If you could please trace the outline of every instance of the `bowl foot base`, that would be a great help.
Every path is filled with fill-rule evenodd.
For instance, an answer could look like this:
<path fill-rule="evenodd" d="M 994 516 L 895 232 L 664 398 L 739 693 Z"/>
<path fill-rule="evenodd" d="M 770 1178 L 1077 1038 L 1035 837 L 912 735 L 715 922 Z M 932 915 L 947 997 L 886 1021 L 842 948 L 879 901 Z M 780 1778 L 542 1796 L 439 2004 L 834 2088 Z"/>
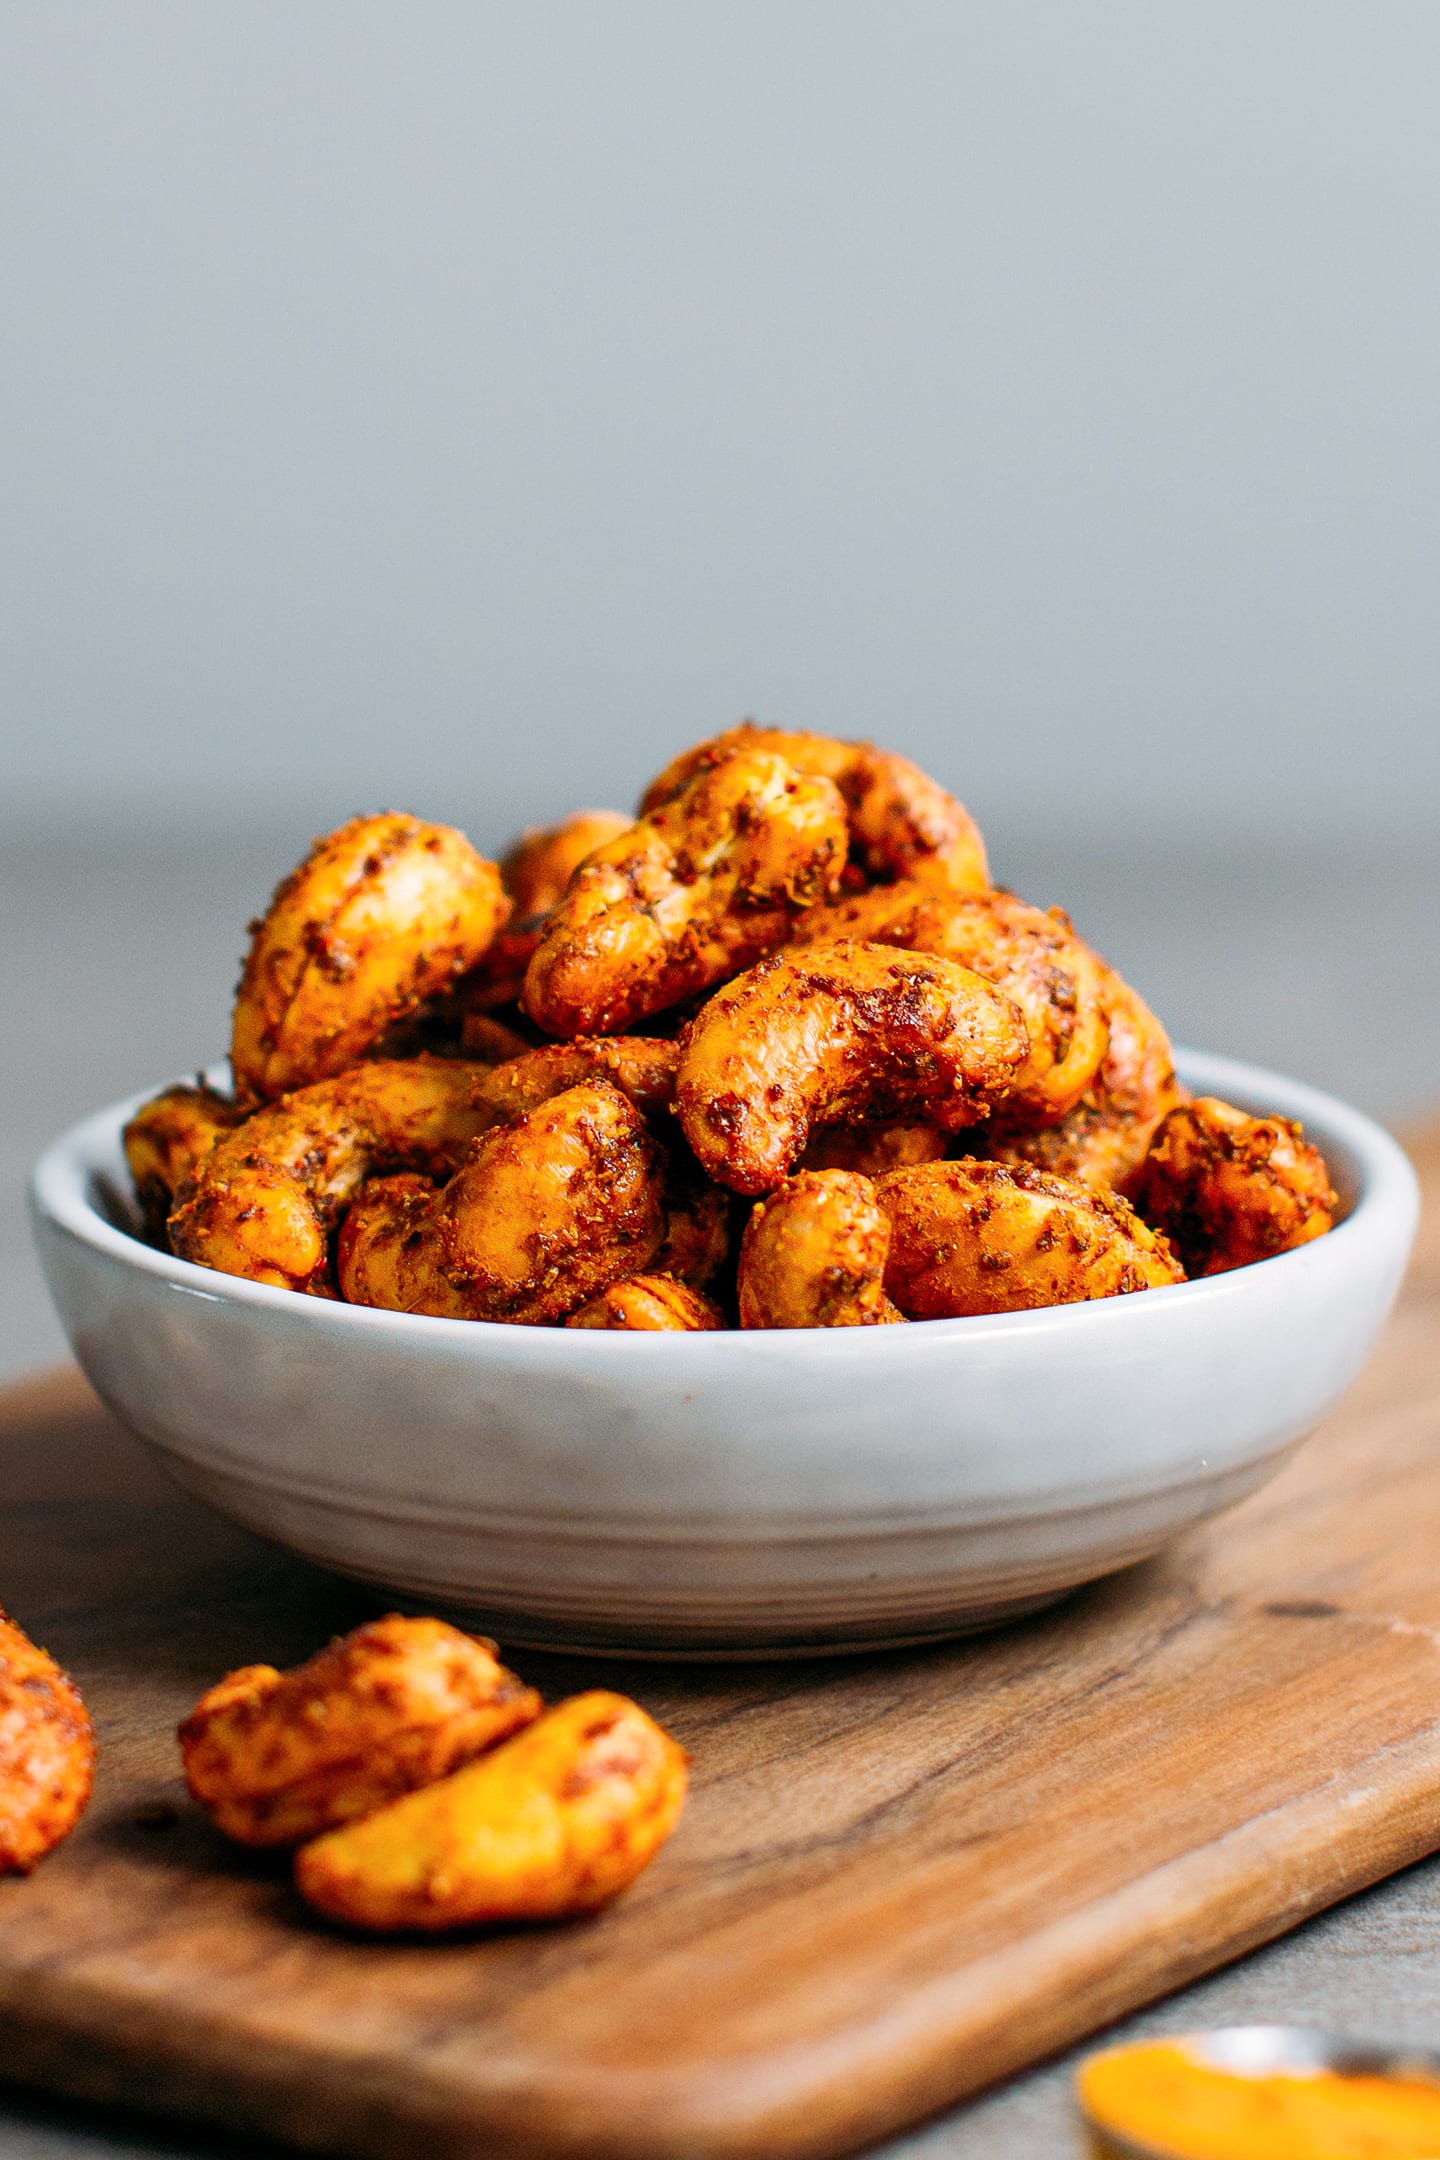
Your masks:
<path fill-rule="evenodd" d="M 1073 1584 L 1035 1594 L 1006 1598 L 920 1626 L 900 1621 L 866 1630 L 839 1627 L 789 1636 L 758 1627 L 753 1635 L 727 1630 L 723 1639 L 678 1630 L 670 1637 L 653 1627 L 631 1632 L 622 1626 L 585 1628 L 574 1623 L 449 1604 L 423 1606 L 401 1593 L 389 1602 L 408 1612 L 437 1612 L 461 1627 L 496 1638 L 506 1649 L 667 1662 L 749 1662 L 851 1655 L 921 1647 L 995 1629 L 1056 1604 L 1082 1585 Z"/>

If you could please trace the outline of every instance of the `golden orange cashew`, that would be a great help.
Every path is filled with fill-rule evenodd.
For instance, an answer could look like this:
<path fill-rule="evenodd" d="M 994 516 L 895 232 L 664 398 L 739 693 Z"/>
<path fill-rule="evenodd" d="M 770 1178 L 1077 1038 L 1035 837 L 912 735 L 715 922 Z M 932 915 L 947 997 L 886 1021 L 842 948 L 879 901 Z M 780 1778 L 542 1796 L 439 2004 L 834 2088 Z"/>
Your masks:
<path fill-rule="evenodd" d="M 552 826 L 529 828 L 501 859 L 500 870 L 514 912 L 477 968 L 468 974 L 459 991 L 467 1013 L 476 1017 L 519 1001 L 528 964 L 538 943 L 544 918 L 561 898 L 576 868 L 597 848 L 629 829 L 634 819 L 622 813 L 600 810 L 583 810 Z"/>
<path fill-rule="evenodd" d="M 465 1289 L 446 1277 L 436 1224 L 439 1190 L 433 1181 L 419 1174 L 397 1173 L 366 1180 L 354 1194 L 335 1241 L 335 1271 L 340 1297 L 348 1303 L 397 1312 L 420 1312 L 431 1317 L 462 1319 L 477 1318 Z"/>
<path fill-rule="evenodd" d="M 898 1308 L 911 1320 L 992 1314 L 1098 1299 L 1179 1282 L 1185 1277 L 1165 1238 L 1145 1224 L 1123 1200 L 1111 1193 L 1023 1166 L 1013 1168 L 989 1161 L 956 1161 L 897 1171 L 876 1182 L 876 1198 L 892 1227 L 884 1286 Z"/>
<path fill-rule="evenodd" d="M 847 896 L 809 911 L 796 924 L 789 941 L 793 947 L 850 938 L 936 954 L 969 968 L 1013 1000 L 1021 1011 L 1030 1034 L 1030 1055 L 1017 1073 L 1006 1107 L 1006 1117 L 1048 1124 L 1072 1110 L 1094 1078 L 1107 1046 L 1108 1028 L 1103 999 L 1103 965 L 1061 913 L 1032 907 L 1009 892 L 945 893 L 908 881 Z"/>
<path fill-rule="evenodd" d="M 1315 1239 L 1330 1230 L 1337 1202 L 1323 1158 L 1304 1138 L 1301 1125 L 1276 1117 L 1253 1117 L 1214 1097 L 1201 1097 L 1170 1112 L 1160 1126 L 1138 1177 L 1135 1199 L 1138 1212 L 1170 1238 L 1192 1276 L 1213 1275 L 1257 1262 Z"/>
<path fill-rule="evenodd" d="M 88 1800 L 93 1782 L 95 1747 L 91 1723 L 77 1688 L 53 1659 L 0 1611 L 0 1873 L 27 1873 L 72 1831 Z"/>
<path fill-rule="evenodd" d="M 437 1199 L 435 1222 L 443 1276 L 462 1290 L 475 1317 L 534 1325 L 560 1320 L 611 1280 L 649 1267 L 665 1233 L 664 1156 L 632 1101 L 611 1083 L 597 1081 L 572 1087 L 484 1137 Z"/>
<path fill-rule="evenodd" d="M 445 1273 L 436 1230 L 438 1194 L 432 1181 L 415 1175 L 394 1175 L 366 1182 L 359 1190 L 338 1235 L 336 1261 L 340 1293 L 349 1302 L 400 1311 L 421 1311 L 432 1316 L 466 1319 L 485 1318 L 469 1286 L 451 1281 Z M 675 1176 L 674 1162 L 663 1178 L 663 1234 L 644 1275 L 624 1279 L 610 1289 L 625 1290 L 630 1283 L 673 1282 L 695 1298 L 697 1310 L 717 1310 L 699 1292 L 721 1269 L 729 1250 L 729 1193 Z M 569 1324 L 637 1326 L 650 1322 L 577 1317 Z M 607 1288 L 583 1310 L 589 1312 L 611 1293 Z"/>
<path fill-rule="evenodd" d="M 1148 1005 L 1113 969 L 1102 963 L 1102 1007 L 1108 1031 L 1107 1047 L 1099 1068 L 1077 1105 L 1058 1122 L 1041 1127 L 1003 1106 L 986 1138 L 985 1155 L 1007 1163 L 1024 1164 L 1128 1195 L 1162 1117 L 1186 1095 L 1176 1077 L 1168 1034 Z"/>
<path fill-rule="evenodd" d="M 587 858 L 546 920 L 525 980 L 524 1008 L 547 1033 L 564 1037 L 618 1032 L 721 981 L 782 941 L 797 913 L 834 890 L 846 859 L 845 807 L 830 781 L 802 776 L 777 756 L 743 751 L 703 769 L 677 795 Z"/>
<path fill-rule="evenodd" d="M 296 1886 L 307 1901 L 329 1917 L 367 1930 L 435 1932 L 486 1923 L 552 1919 L 597 1910 L 635 1880 L 671 1833 L 684 1803 L 688 1759 L 678 1744 L 633 1701 L 596 1689 L 568 1699 L 482 1759 L 302 1848 L 294 1861 Z"/>
<path fill-rule="evenodd" d="M 123 1129 L 123 1146 L 148 1232 L 162 1240 L 175 1194 L 213 1147 L 245 1121 L 246 1113 L 233 1100 L 202 1084 L 181 1084 L 163 1090 L 140 1107 Z"/>
<path fill-rule="evenodd" d="M 471 1637 L 437 1619 L 391 1615 L 359 1627 L 287 1673 L 262 1664 L 231 1673 L 204 1695 L 178 1730 L 187 1787 L 225 1836 L 249 1847 L 287 1847 L 371 1812 L 397 1796 L 446 1776 L 537 1717 L 542 1699 L 499 1663 L 493 1644 Z"/>
<path fill-rule="evenodd" d="M 593 1080 L 609 1081 L 630 1099 L 662 1137 L 669 1126 L 680 1050 L 675 1042 L 658 1038 L 614 1036 L 547 1044 L 496 1067 L 477 1090 L 498 1123 L 511 1121 L 566 1089 Z M 666 1229 L 664 1241 L 653 1262 L 654 1272 L 674 1274 L 693 1287 L 703 1288 L 723 1266 L 729 1247 L 729 1197 L 702 1177 L 683 1146 L 668 1148 L 665 1187 Z"/>
<path fill-rule="evenodd" d="M 771 1191 L 783 1181 L 818 1126 L 904 1115 L 952 1132 L 983 1118 L 1005 1095 L 1031 1044 L 1016 1005 L 975 974 L 949 961 L 881 945 L 842 942 L 777 953 L 720 991 L 703 1007 L 683 1037 L 675 1103 L 686 1138 L 707 1175 L 749 1196 Z"/>
<path fill-rule="evenodd" d="M 833 781 L 845 800 L 853 861 L 874 882 L 910 878 L 947 890 L 983 890 L 990 882 L 983 838 L 966 808 L 907 758 L 864 741 L 843 741 L 815 733 L 764 728 L 746 722 L 682 753 L 647 787 L 641 806 L 650 815 L 708 766 L 737 751 L 765 751 L 778 755 L 796 770 Z"/>
<path fill-rule="evenodd" d="M 315 843 L 311 853 L 278 887 L 265 918 L 256 925 L 235 1004 L 231 1055 L 237 1098 L 252 1105 L 339 1074 L 378 1045 L 393 1026 L 480 961 L 510 912 L 497 866 L 481 857 L 458 830 L 397 813 L 357 818 Z"/>
<path fill-rule="evenodd" d="M 653 1273 L 625 1278 L 611 1284 L 569 1317 L 564 1325 L 574 1329 L 670 1332 L 714 1331 L 724 1327 L 723 1315 L 713 1301 L 672 1275 Z"/>
<path fill-rule="evenodd" d="M 446 1186 L 436 1190 L 414 1176 L 374 1179 L 357 1194 L 336 1246 L 341 1295 L 355 1303 L 436 1316 L 542 1325 L 560 1320 L 612 1281 L 648 1268 L 666 1232 L 663 1153 L 632 1102 L 608 1081 L 573 1087 L 540 1103 L 535 1110 L 484 1135 Z"/>
<path fill-rule="evenodd" d="M 879 1207 L 870 1178 L 840 1170 L 798 1173 L 753 1209 L 742 1240 L 738 1279 L 739 1318 L 742 1329 L 845 1327 L 896 1323 L 904 1318 L 885 1293 L 884 1280 L 890 1237 L 889 1219 Z"/>
<path fill-rule="evenodd" d="M 315 1294 L 330 1295 L 329 1232 L 360 1185 L 373 1174 L 400 1169 L 421 1171 L 433 1178 L 452 1172 L 471 1141 L 493 1123 L 493 1112 L 477 1091 L 489 1068 L 454 1060 L 419 1057 L 406 1060 L 378 1060 L 311 1086 L 261 1110 L 211 1150 L 178 1193 L 168 1224 L 172 1248 L 179 1257 L 227 1273 Z"/>

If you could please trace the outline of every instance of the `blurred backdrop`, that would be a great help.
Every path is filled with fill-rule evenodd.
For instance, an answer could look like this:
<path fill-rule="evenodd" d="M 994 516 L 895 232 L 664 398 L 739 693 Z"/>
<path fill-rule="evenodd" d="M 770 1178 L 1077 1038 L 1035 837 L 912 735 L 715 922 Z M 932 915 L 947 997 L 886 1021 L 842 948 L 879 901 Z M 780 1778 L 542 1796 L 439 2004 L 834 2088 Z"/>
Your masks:
<path fill-rule="evenodd" d="M 59 1346 L 25 1248 L 17 1195 L 28 1156 L 68 1116 L 216 1052 L 247 919 L 317 829 L 386 804 L 461 823 L 482 846 L 581 802 L 625 804 L 675 747 L 741 717 L 878 737 L 930 765 L 980 816 L 1000 875 L 1041 902 L 1064 901 L 1184 1036 L 1292 1066 L 1400 1119 L 1439 1096 L 1440 281 L 1434 273 L 1440 214 L 1440 14 L 1428 0 L 978 5 L 965 0 L 524 0 L 306 0 L 65 0 L 0 16 L 0 445 L 0 823 L 6 1023 L 0 1367 L 43 1363 Z"/>

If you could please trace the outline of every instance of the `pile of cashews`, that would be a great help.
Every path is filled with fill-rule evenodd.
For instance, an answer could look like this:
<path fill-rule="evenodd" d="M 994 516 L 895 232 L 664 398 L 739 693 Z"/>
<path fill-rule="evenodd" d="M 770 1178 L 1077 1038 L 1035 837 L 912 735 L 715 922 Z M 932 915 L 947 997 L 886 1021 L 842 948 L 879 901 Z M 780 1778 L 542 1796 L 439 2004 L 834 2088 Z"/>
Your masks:
<path fill-rule="evenodd" d="M 589 810 L 525 835 L 497 865 L 453 829 L 396 813 L 356 818 L 314 845 L 255 927 L 234 1009 L 231 1096 L 201 1086 L 166 1089 L 128 1124 L 125 1145 L 149 1234 L 186 1261 L 305 1294 L 444 1318 L 630 1332 L 895 1325 L 1111 1297 L 1253 1263 L 1325 1233 L 1337 1206 L 1322 1159 L 1294 1124 L 1188 1095 L 1176 1078 L 1165 1028 L 1068 921 L 991 884 L 983 838 L 965 807 L 906 758 L 873 745 L 744 725 L 687 750 L 647 787 L 635 816 Z"/>

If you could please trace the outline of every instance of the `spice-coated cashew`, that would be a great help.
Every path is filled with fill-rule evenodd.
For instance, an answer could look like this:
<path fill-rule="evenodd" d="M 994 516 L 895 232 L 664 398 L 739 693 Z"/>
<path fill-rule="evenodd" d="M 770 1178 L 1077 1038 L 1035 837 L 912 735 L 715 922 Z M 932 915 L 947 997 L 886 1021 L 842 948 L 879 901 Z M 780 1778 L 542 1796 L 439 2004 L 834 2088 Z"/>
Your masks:
<path fill-rule="evenodd" d="M 559 1037 L 616 1032 L 723 980 L 781 942 L 796 914 L 835 889 L 846 858 L 845 807 L 830 781 L 802 776 L 774 755 L 742 751 L 700 771 L 679 794 L 587 858 L 546 920 L 525 980 L 525 1008 L 540 1027 Z"/>
<path fill-rule="evenodd" d="M 1202 1097 L 1172 1110 L 1161 1124 L 1136 1181 L 1136 1210 L 1171 1239 L 1191 1275 L 1212 1275 L 1245 1266 L 1313 1240 L 1331 1228 L 1337 1202 L 1323 1158 L 1304 1138 L 1301 1125 L 1276 1117 L 1253 1117 L 1216 1098 Z"/>
<path fill-rule="evenodd" d="M 1023 1166 L 1013 1168 L 989 1161 L 956 1161 L 897 1171 L 876 1181 L 876 1199 L 892 1225 L 884 1287 L 897 1306 L 911 1320 L 997 1313 L 1097 1299 L 1180 1282 L 1184 1274 L 1166 1242 L 1114 1194 Z"/>
<path fill-rule="evenodd" d="M 839 1170 L 798 1173 L 753 1209 L 742 1240 L 738 1278 L 739 1317 L 742 1329 L 870 1326 L 900 1322 L 904 1317 L 885 1294 L 884 1279 L 890 1239 L 890 1220 L 877 1204 L 874 1185 L 867 1177 Z"/>
<path fill-rule="evenodd" d="M 500 872 L 514 912 L 477 968 L 470 972 L 458 990 L 468 1018 L 477 1018 L 520 999 L 527 966 L 539 941 L 544 918 L 561 898 L 575 870 L 594 850 L 631 828 L 634 819 L 622 813 L 602 810 L 581 810 L 555 825 L 527 829 L 501 860 Z"/>
<path fill-rule="evenodd" d="M 316 843 L 309 856 L 280 885 L 263 920 L 257 923 L 235 1001 L 231 1054 L 237 1098 L 251 1105 L 340 1073 L 380 1043 L 392 1027 L 480 961 L 510 912 L 497 865 L 482 858 L 456 829 L 388 813 L 354 820 Z"/>
<path fill-rule="evenodd" d="M 852 895 L 808 911 L 791 932 L 791 946 L 852 938 L 936 954 L 968 967 L 1016 1002 L 1030 1033 L 1030 1055 L 1016 1074 L 1005 1115 L 1047 1124 L 1071 1111 L 1093 1079 L 1106 1049 L 1109 1032 L 1102 999 L 1102 964 L 1061 913 L 1036 909 L 1005 891 L 962 894 L 942 893 L 911 881 Z"/>
<path fill-rule="evenodd" d="M 615 1036 L 587 1038 L 543 1045 L 496 1067 L 477 1086 L 477 1099 L 488 1107 L 496 1123 L 509 1122 L 563 1091 L 591 1080 L 611 1081 L 648 1118 L 657 1137 L 668 1138 L 680 1050 L 675 1042 L 656 1038 Z M 665 1240 L 653 1263 L 655 1272 L 672 1274 L 701 1289 L 722 1267 L 729 1247 L 729 1196 L 702 1177 L 683 1145 L 666 1147 L 665 1203 L 667 1219 Z"/>
<path fill-rule="evenodd" d="M 883 883 L 906 877 L 947 890 L 980 890 L 990 884 L 983 838 L 963 805 L 908 759 L 868 742 L 850 742 L 808 732 L 760 728 L 747 723 L 699 744 L 672 761 L 647 789 L 640 807 L 647 814 L 664 804 L 708 765 L 739 750 L 769 751 L 785 759 L 795 770 L 832 780 L 846 803 L 853 863 L 870 878 Z"/>
<path fill-rule="evenodd" d="M 391 1615 L 366 1623 L 286 1673 L 264 1664 L 239 1669 L 208 1690 L 178 1730 L 187 1787 L 225 1835 L 251 1848 L 293 1845 L 452 1772 L 537 1717 L 542 1699 L 498 1662 L 494 1647 L 438 1620 Z"/>
<path fill-rule="evenodd" d="M 376 1179 L 358 1193 L 338 1240 L 337 1267 L 342 1294 L 351 1302 L 429 1315 L 543 1325 L 560 1320 L 610 1282 L 649 1267 L 665 1234 L 664 1155 L 630 1099 L 609 1083 L 588 1083 L 551 1097 L 527 1114 L 486 1134 L 444 1188 L 427 1190 L 416 1177 Z"/>
<path fill-rule="evenodd" d="M 715 994 L 691 1023 L 682 1042 L 675 1104 L 686 1137 L 707 1175 L 745 1194 L 758 1195 L 779 1186 L 819 1126 L 904 1115 L 952 1132 L 983 1118 L 1004 1095 L 1031 1046 L 1016 1006 L 974 973 L 949 961 L 885 946 L 845 942 L 779 953 Z"/>
<path fill-rule="evenodd" d="M 26 1873 L 70 1833 L 88 1801 L 93 1780 L 95 1749 L 90 1720 L 76 1687 L 54 1660 L 0 1611 L 0 1873 Z"/>
<path fill-rule="evenodd" d="M 465 1319 L 477 1318 L 464 1286 L 452 1282 L 444 1271 L 444 1255 L 436 1227 L 439 1190 L 433 1181 L 419 1174 L 395 1173 L 366 1180 L 353 1196 L 335 1240 L 335 1276 L 341 1298 L 348 1303 L 399 1312 L 420 1312 L 430 1317 Z"/>
<path fill-rule="evenodd" d="M 437 1931 L 476 1924 L 549 1919 L 596 1910 L 628 1886 L 649 1863 L 678 1820 L 688 1782 L 686 1753 L 642 1709 L 624 1697 L 596 1689 L 563 1702 L 480 1760 L 302 1848 L 295 1860 L 296 1887 L 313 1906 L 339 1921 L 371 1930 Z"/>

